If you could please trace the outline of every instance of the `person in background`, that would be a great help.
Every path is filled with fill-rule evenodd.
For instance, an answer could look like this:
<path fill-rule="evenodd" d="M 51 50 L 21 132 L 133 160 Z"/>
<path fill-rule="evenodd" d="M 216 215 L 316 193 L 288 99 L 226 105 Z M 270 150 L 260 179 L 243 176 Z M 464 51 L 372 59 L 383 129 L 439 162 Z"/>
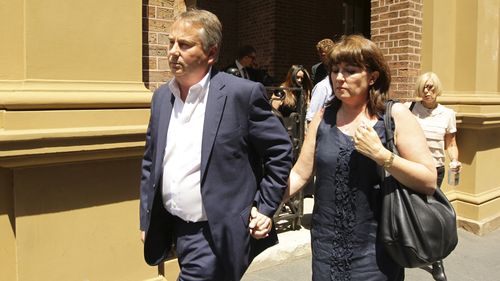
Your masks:
<path fill-rule="evenodd" d="M 437 173 L 437 187 L 440 188 L 445 174 L 445 151 L 450 159 L 449 168 L 459 171 L 461 167 L 461 163 L 458 160 L 459 153 L 456 141 L 456 118 L 453 110 L 442 105 L 437 102 L 437 97 L 441 95 L 442 91 L 442 85 L 437 75 L 432 72 L 428 72 L 421 75 L 417 80 L 415 87 L 415 94 L 421 101 L 409 103 L 410 110 L 416 117 L 424 132 L 429 148 L 434 159 Z M 440 281 L 446 281 L 447 279 L 442 261 L 438 261 L 432 265 L 432 274 L 435 280 Z"/>
<path fill-rule="evenodd" d="M 272 106 L 275 110 L 279 111 L 283 117 L 287 117 L 293 112 L 299 112 L 299 108 L 297 108 L 298 102 L 297 98 L 300 92 L 293 91 L 286 89 L 287 88 L 303 88 L 302 103 L 305 109 L 309 103 L 309 100 L 312 87 L 312 82 L 308 72 L 303 66 L 299 65 L 292 65 L 287 73 L 285 80 L 280 86 L 285 88 L 279 92 L 274 93 L 271 98 L 271 102 Z M 283 95 L 285 96 L 278 97 L 278 95 Z"/>
<path fill-rule="evenodd" d="M 265 86 L 272 86 L 275 84 L 274 79 L 268 72 L 265 68 L 261 67 L 257 62 L 257 60 L 254 60 L 251 66 L 251 67 L 246 68 L 252 81 L 259 82 L 263 84 Z"/>
<path fill-rule="evenodd" d="M 319 111 L 330 101 L 334 98 L 330 77 L 327 75 L 324 79 L 314 86 L 311 96 L 311 100 L 307 109 L 305 119 L 307 127 L 312 120 L 315 114 Z M 314 191 L 315 179 L 313 178 L 303 189 L 304 197 L 313 197 Z"/>
<path fill-rule="evenodd" d="M 322 109 L 328 101 L 334 98 L 330 76 L 327 74 L 326 65 L 322 62 L 312 67 L 312 69 L 315 73 L 314 78 L 314 87 L 311 93 L 311 98 L 309 106 L 308 105 L 305 118 L 307 126 L 310 123 L 315 113 Z M 333 49 L 334 44 L 332 40 L 328 39 L 322 39 L 316 46 L 318 54 L 321 60 L 326 62 L 330 51 Z M 314 194 L 315 179 L 313 178 L 304 188 L 303 192 L 305 197 L 312 197 Z M 323 77 L 323 79 L 318 82 L 316 81 Z M 322 69 L 326 70 L 323 74 Z M 320 71 L 317 70 L 319 66 Z"/>
<path fill-rule="evenodd" d="M 330 77 L 327 76 L 317 84 L 314 87 L 311 94 L 311 99 L 306 115 L 306 120 L 309 124 L 316 112 L 323 108 L 325 104 L 334 98 Z"/>
<path fill-rule="evenodd" d="M 291 196 L 301 189 L 315 173 L 316 185 L 311 226 L 312 270 L 312 281 L 332 280 L 375 281 L 404 279 L 404 269 L 391 258 L 377 239 L 379 216 L 382 201 L 380 187 L 381 181 L 380 172 L 381 166 L 405 186 L 423 194 L 434 194 L 436 178 L 434 162 L 427 146 L 423 132 L 418 123 L 407 107 L 399 103 L 393 105 L 392 114 L 395 124 L 395 144 L 401 155 L 396 155 L 383 147 L 386 141 L 383 117 L 391 79 L 388 65 L 380 49 L 371 41 L 359 35 L 342 36 L 329 55 L 328 64 L 335 97 L 325 108 L 317 113 L 310 124 L 300 155 L 291 172 L 286 196 Z"/>
<path fill-rule="evenodd" d="M 249 69 L 251 69 L 255 63 L 256 59 L 256 50 L 253 46 L 249 45 L 244 45 L 238 49 L 237 57 L 235 61 L 224 69 L 225 72 L 229 72 L 228 70 L 232 68 L 236 68 L 239 72 L 241 77 L 249 80 L 256 81 L 256 78 L 251 76 L 253 72 Z"/>
<path fill-rule="evenodd" d="M 334 45 L 334 42 L 330 39 L 326 38 L 319 41 L 316 45 L 316 49 L 319 59 L 320 57 L 320 62 L 312 66 L 311 71 L 311 77 L 314 85 L 318 84 L 321 81 L 326 77 L 328 73 L 326 63 L 325 63 L 329 52 L 330 52 Z"/>
<path fill-rule="evenodd" d="M 286 88 L 284 89 L 275 91 L 271 98 L 271 103 L 273 108 L 281 118 L 289 117 L 291 113 L 296 112 L 299 114 L 306 111 L 309 107 L 308 105 L 312 86 L 312 82 L 306 69 L 300 65 L 292 65 L 287 73 L 285 80 L 280 86 Z M 302 132 L 298 126 L 297 120 L 290 120 L 282 119 L 284 124 L 292 139 L 292 144 L 295 144 L 294 140 L 300 140 Z M 298 99 L 297 99 L 299 92 L 286 89 L 290 87 L 297 88 L 302 88 L 302 109 L 298 108 Z M 310 182 L 308 186 L 304 190 L 304 197 L 311 197 L 314 191 L 314 187 L 313 182 Z M 293 155 L 294 153 L 294 159 L 297 159 L 299 150 L 299 146 L 294 146 Z M 304 131 L 307 129 L 306 124 L 304 124 Z"/>
<path fill-rule="evenodd" d="M 222 26 L 218 18 L 210 12 L 202 10 L 190 10 L 179 15 L 172 25 L 169 40 L 168 60 L 174 78 L 155 91 L 151 104 L 151 114 L 147 131 L 145 151 L 142 162 L 142 172 L 140 188 L 140 222 L 141 238 L 144 242 L 144 258 L 149 265 L 157 265 L 167 258 L 174 243 L 180 269 L 178 280 L 239 281 L 253 259 L 261 251 L 279 242 L 271 220 L 282 200 L 292 162 L 292 149 L 289 137 L 279 120 L 272 112 L 264 87 L 260 84 L 218 71 L 212 68 L 218 57 L 222 36 Z"/>

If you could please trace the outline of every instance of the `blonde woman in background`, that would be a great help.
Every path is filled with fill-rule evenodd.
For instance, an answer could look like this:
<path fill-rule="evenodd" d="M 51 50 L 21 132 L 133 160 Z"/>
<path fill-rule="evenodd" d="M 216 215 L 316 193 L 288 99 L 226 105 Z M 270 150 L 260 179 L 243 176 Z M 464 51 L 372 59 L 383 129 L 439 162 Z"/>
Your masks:
<path fill-rule="evenodd" d="M 441 83 L 437 75 L 432 72 L 428 72 L 421 75 L 417 80 L 415 88 L 415 93 L 422 101 L 411 103 L 410 108 L 412 112 L 416 117 L 424 132 L 431 153 L 436 162 L 437 178 L 437 186 L 440 187 L 444 178 L 445 172 L 445 150 L 450 160 L 449 168 L 459 172 L 461 164 L 458 160 L 459 153 L 456 141 L 456 122 L 455 113 L 453 110 L 442 105 L 437 102 L 437 97 L 441 95 L 442 87 Z M 432 273 L 435 280 L 442 281 L 447 281 L 442 261 L 434 263 Z"/>

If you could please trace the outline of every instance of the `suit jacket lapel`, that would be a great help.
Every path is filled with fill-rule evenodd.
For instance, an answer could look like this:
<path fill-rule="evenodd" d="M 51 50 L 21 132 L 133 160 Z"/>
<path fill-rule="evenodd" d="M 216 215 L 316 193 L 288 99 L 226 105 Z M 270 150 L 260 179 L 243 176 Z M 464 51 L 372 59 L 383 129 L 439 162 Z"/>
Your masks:
<path fill-rule="evenodd" d="M 173 105 L 175 98 L 169 89 L 167 89 L 167 93 L 161 98 L 159 102 L 161 103 L 159 112 L 158 123 L 158 132 L 156 141 L 157 145 L 157 151 L 155 160 L 156 174 L 155 172 L 156 178 L 155 183 L 158 179 L 158 175 L 162 174 L 160 170 L 163 168 L 163 160 L 166 146 L 167 134 Z"/>
<path fill-rule="evenodd" d="M 203 131 L 201 158 L 201 183 L 203 183 L 208 162 L 220 124 L 225 106 L 226 98 L 226 94 L 223 89 L 225 86 L 224 82 L 216 75 L 217 71 L 213 70 L 211 74 L 210 84 L 205 112 L 205 117 Z"/>

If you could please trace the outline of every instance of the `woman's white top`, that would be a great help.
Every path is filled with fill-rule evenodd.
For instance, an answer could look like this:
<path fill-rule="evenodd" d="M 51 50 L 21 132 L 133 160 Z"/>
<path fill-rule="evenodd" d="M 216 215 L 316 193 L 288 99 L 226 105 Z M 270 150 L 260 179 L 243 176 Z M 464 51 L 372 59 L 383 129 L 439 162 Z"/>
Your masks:
<path fill-rule="evenodd" d="M 440 104 L 439 103 L 435 109 L 429 109 L 423 106 L 421 102 L 416 102 L 412 112 L 416 117 L 424 132 L 431 153 L 436 162 L 436 167 L 444 166 L 445 160 L 445 153 L 444 138 L 445 134 L 455 133 L 457 131 L 456 126 L 456 116 L 455 111 Z"/>

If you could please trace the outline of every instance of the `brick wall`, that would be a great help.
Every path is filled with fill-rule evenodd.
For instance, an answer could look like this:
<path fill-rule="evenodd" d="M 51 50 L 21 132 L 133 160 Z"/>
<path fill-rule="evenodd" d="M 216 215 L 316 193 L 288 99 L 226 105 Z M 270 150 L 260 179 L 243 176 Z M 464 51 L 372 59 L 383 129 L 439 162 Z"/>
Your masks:
<path fill-rule="evenodd" d="M 267 69 L 274 77 L 275 73 L 274 64 L 277 51 L 275 47 L 276 41 L 277 20 L 276 17 L 277 1 L 263 1 L 259 0 L 255 1 L 251 1 L 239 0 L 238 5 L 239 18 L 238 25 L 238 41 L 240 45 L 251 44 L 257 49 L 257 60 L 261 68 Z"/>
<path fill-rule="evenodd" d="M 391 97 L 405 99 L 413 97 L 414 84 L 420 72 L 422 27 L 422 18 L 423 0 L 371 0 L 371 39 L 381 48 L 389 63 L 392 72 Z"/>
<path fill-rule="evenodd" d="M 336 38 L 344 32 L 344 9 L 342 0 L 291 1 L 287 0 L 237 0 L 233 1 L 221 0 L 143 0 L 143 45 L 143 76 L 145 84 L 150 90 L 154 90 L 171 77 L 167 62 L 167 38 L 169 29 L 175 16 L 189 7 L 193 6 L 211 11 L 217 15 L 223 24 L 223 41 L 219 59 L 216 67 L 221 68 L 227 66 L 234 61 L 239 47 L 246 44 L 252 44 L 257 50 L 257 59 L 260 66 L 265 69 L 275 78 L 276 82 L 281 82 L 292 64 L 302 64 L 308 69 L 319 60 L 316 53 L 315 46 L 318 41 L 324 38 Z"/>
<path fill-rule="evenodd" d="M 200 9 L 204 9 L 212 12 L 217 15 L 223 26 L 223 39 L 218 62 L 215 66 L 222 69 L 234 61 L 238 48 L 241 44 L 238 43 L 238 21 L 239 17 L 238 8 L 238 1 L 216 0 L 197 0 L 196 7 Z"/>
<path fill-rule="evenodd" d="M 230 64 L 235 60 L 239 47 L 249 44 L 255 47 L 257 51 L 257 61 L 259 66 L 273 73 L 273 63 L 276 50 L 275 49 L 276 12 L 276 1 L 270 1 L 256 0 L 252 1 L 238 0 L 234 1 L 216 0 L 197 0 L 197 8 L 209 10 L 218 16 L 222 23 L 223 27 L 223 41 L 219 61 L 215 66 L 219 68 L 223 68 Z"/>
<path fill-rule="evenodd" d="M 147 88 L 153 91 L 166 81 L 171 78 L 167 57 L 168 43 L 168 32 L 175 16 L 186 9 L 184 0 L 143 0 L 143 80 Z"/>
<path fill-rule="evenodd" d="M 257 59 L 260 66 L 268 71 L 279 82 L 283 79 L 291 64 L 302 64 L 308 69 L 318 61 L 315 46 L 318 41 L 324 38 L 333 38 L 342 33 L 342 1 L 320 0 L 313 1 L 265 0 L 255 0 L 251 1 L 243 0 L 230 1 L 218 0 L 197 0 L 197 7 L 214 12 L 220 19 L 223 25 L 223 42 L 218 67 L 223 67 L 233 62 L 239 47 L 246 44 L 253 45 L 257 50 Z"/>
<path fill-rule="evenodd" d="M 333 39 L 341 35 L 343 31 L 342 19 L 343 15 L 342 1 L 298 1 L 278 0 L 278 7 L 276 16 L 278 20 L 276 32 L 276 52 L 274 64 L 276 73 L 283 79 L 289 68 L 293 64 L 298 64 L 303 65 L 310 71 L 312 65 L 316 64 L 319 60 L 315 47 L 318 41 L 324 38 L 329 38 Z"/>

